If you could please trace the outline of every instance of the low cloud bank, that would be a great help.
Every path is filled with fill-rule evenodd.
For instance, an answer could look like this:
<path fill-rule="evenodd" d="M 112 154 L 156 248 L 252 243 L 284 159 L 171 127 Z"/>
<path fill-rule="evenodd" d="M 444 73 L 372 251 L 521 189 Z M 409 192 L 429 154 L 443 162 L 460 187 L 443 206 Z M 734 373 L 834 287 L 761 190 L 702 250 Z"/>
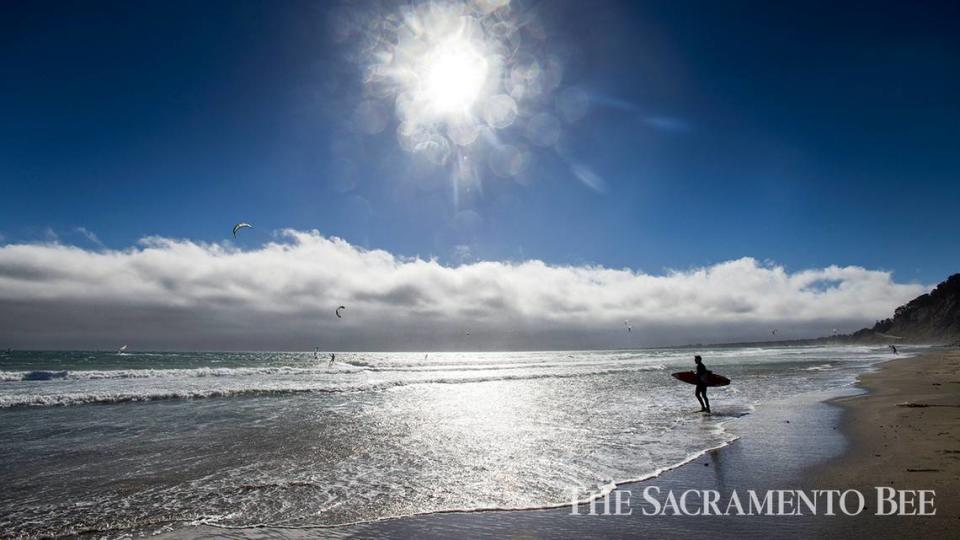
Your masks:
<path fill-rule="evenodd" d="M 552 266 L 541 261 L 507 262 L 484 261 L 447 267 L 434 260 L 400 257 L 381 250 L 366 250 L 315 232 L 284 230 L 278 240 L 249 251 L 231 246 L 149 236 L 126 250 L 87 249 L 57 243 L 0 245 L 0 346 L 113 348 L 125 342 L 138 349 L 267 349 L 392 350 L 621 347 L 771 338 L 790 339 L 828 334 L 835 327 L 846 333 L 890 315 L 895 307 L 930 289 L 926 285 L 896 283 L 889 272 L 846 266 L 789 272 L 779 266 L 744 257 L 707 267 L 656 275 L 599 266 Z M 333 313 L 338 304 L 348 306 L 341 320 Z M 627 333 L 624 321 L 629 320 L 633 330 Z"/>

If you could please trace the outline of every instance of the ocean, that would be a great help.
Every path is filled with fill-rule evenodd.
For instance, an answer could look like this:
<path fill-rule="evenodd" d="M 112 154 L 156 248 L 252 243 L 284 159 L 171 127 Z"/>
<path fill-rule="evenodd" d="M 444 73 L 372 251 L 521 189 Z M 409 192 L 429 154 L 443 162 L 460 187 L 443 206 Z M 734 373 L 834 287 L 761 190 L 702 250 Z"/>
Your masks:
<path fill-rule="evenodd" d="M 15 537 L 88 533 L 111 537 L 165 531 L 192 524 L 226 527 L 300 527 L 333 526 L 441 511 L 551 507 L 602 494 L 617 484 L 650 477 L 733 440 L 737 420 L 770 402 L 849 387 L 857 375 L 893 355 L 884 347 L 834 347 L 678 349 L 472 353 L 338 353 L 332 366 L 326 353 L 300 352 L 0 352 L 0 530 Z M 691 386 L 672 379 L 670 372 L 691 370 L 696 352 L 712 370 L 733 380 L 731 386 L 709 389 L 713 415 L 701 414 Z"/>

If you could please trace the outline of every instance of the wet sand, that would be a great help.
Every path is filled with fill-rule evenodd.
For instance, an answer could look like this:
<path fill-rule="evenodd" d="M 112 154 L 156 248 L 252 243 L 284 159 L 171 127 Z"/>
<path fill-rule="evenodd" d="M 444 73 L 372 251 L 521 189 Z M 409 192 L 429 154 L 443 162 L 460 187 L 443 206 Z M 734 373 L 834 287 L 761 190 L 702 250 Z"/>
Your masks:
<path fill-rule="evenodd" d="M 850 440 L 850 449 L 840 458 L 814 470 L 814 484 L 823 488 L 839 487 L 873 491 L 876 486 L 889 486 L 899 489 L 935 490 L 936 516 L 905 518 L 876 518 L 840 521 L 840 534 L 877 538 L 960 538 L 960 351 L 941 351 L 926 354 L 920 357 L 899 359 L 885 363 L 879 369 L 860 377 L 860 385 L 869 391 L 868 395 L 832 400 L 845 410 L 841 428 Z"/>
<path fill-rule="evenodd" d="M 571 515 L 570 507 L 537 510 L 474 512 L 424 515 L 344 527 L 296 529 L 272 528 L 225 529 L 202 526 L 171 531 L 169 537 L 296 538 L 446 538 L 458 536 L 473 538 L 687 538 L 698 537 L 721 538 L 957 538 L 960 531 L 960 353 L 935 352 L 919 357 L 894 360 L 861 377 L 861 386 L 870 393 L 854 396 L 854 389 L 846 389 L 847 397 L 809 396 L 763 405 L 753 414 L 730 423 L 730 432 L 743 436 L 726 447 L 707 452 L 688 463 L 650 480 L 619 486 L 632 493 L 630 516 L 598 515 Z M 679 493 L 687 489 L 745 493 L 773 489 L 861 489 L 868 504 L 860 516 L 645 516 L 640 513 L 643 488 L 652 485 Z M 936 490 L 936 517 L 875 516 L 875 486 Z M 723 414 L 724 404 L 717 402 L 714 411 Z"/>

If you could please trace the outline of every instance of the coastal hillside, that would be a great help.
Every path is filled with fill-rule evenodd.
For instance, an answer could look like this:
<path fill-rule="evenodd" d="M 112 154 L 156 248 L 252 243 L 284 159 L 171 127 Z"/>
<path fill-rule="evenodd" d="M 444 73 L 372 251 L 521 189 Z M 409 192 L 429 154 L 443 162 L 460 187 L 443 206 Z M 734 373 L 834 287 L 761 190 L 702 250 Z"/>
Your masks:
<path fill-rule="evenodd" d="M 929 293 L 924 294 L 897 308 L 893 317 L 878 322 L 871 328 L 862 329 L 850 336 L 858 340 L 875 338 L 927 342 L 960 342 L 960 273 L 951 276 Z"/>

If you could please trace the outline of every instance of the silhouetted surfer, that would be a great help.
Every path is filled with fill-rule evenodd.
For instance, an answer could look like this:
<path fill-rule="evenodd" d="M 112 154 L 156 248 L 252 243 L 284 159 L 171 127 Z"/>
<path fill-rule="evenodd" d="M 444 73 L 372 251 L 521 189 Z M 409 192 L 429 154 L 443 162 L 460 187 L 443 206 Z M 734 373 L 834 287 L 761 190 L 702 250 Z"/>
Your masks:
<path fill-rule="evenodd" d="M 889 346 L 890 350 L 894 353 L 892 354 L 898 354 L 898 351 L 894 344 L 893 346 L 892 344 L 890 345 Z"/>
<path fill-rule="evenodd" d="M 694 358 L 696 365 L 696 373 L 698 381 L 696 385 L 695 395 L 701 405 L 701 412 L 705 412 L 710 413 L 710 407 L 707 395 L 707 377 L 710 372 L 703 363 L 700 355 L 696 355 Z"/>
<path fill-rule="evenodd" d="M 332 364 L 335 362 L 335 355 L 336 354 L 332 353 L 330 355 L 330 360 L 328 364 L 328 367 L 333 365 Z"/>

